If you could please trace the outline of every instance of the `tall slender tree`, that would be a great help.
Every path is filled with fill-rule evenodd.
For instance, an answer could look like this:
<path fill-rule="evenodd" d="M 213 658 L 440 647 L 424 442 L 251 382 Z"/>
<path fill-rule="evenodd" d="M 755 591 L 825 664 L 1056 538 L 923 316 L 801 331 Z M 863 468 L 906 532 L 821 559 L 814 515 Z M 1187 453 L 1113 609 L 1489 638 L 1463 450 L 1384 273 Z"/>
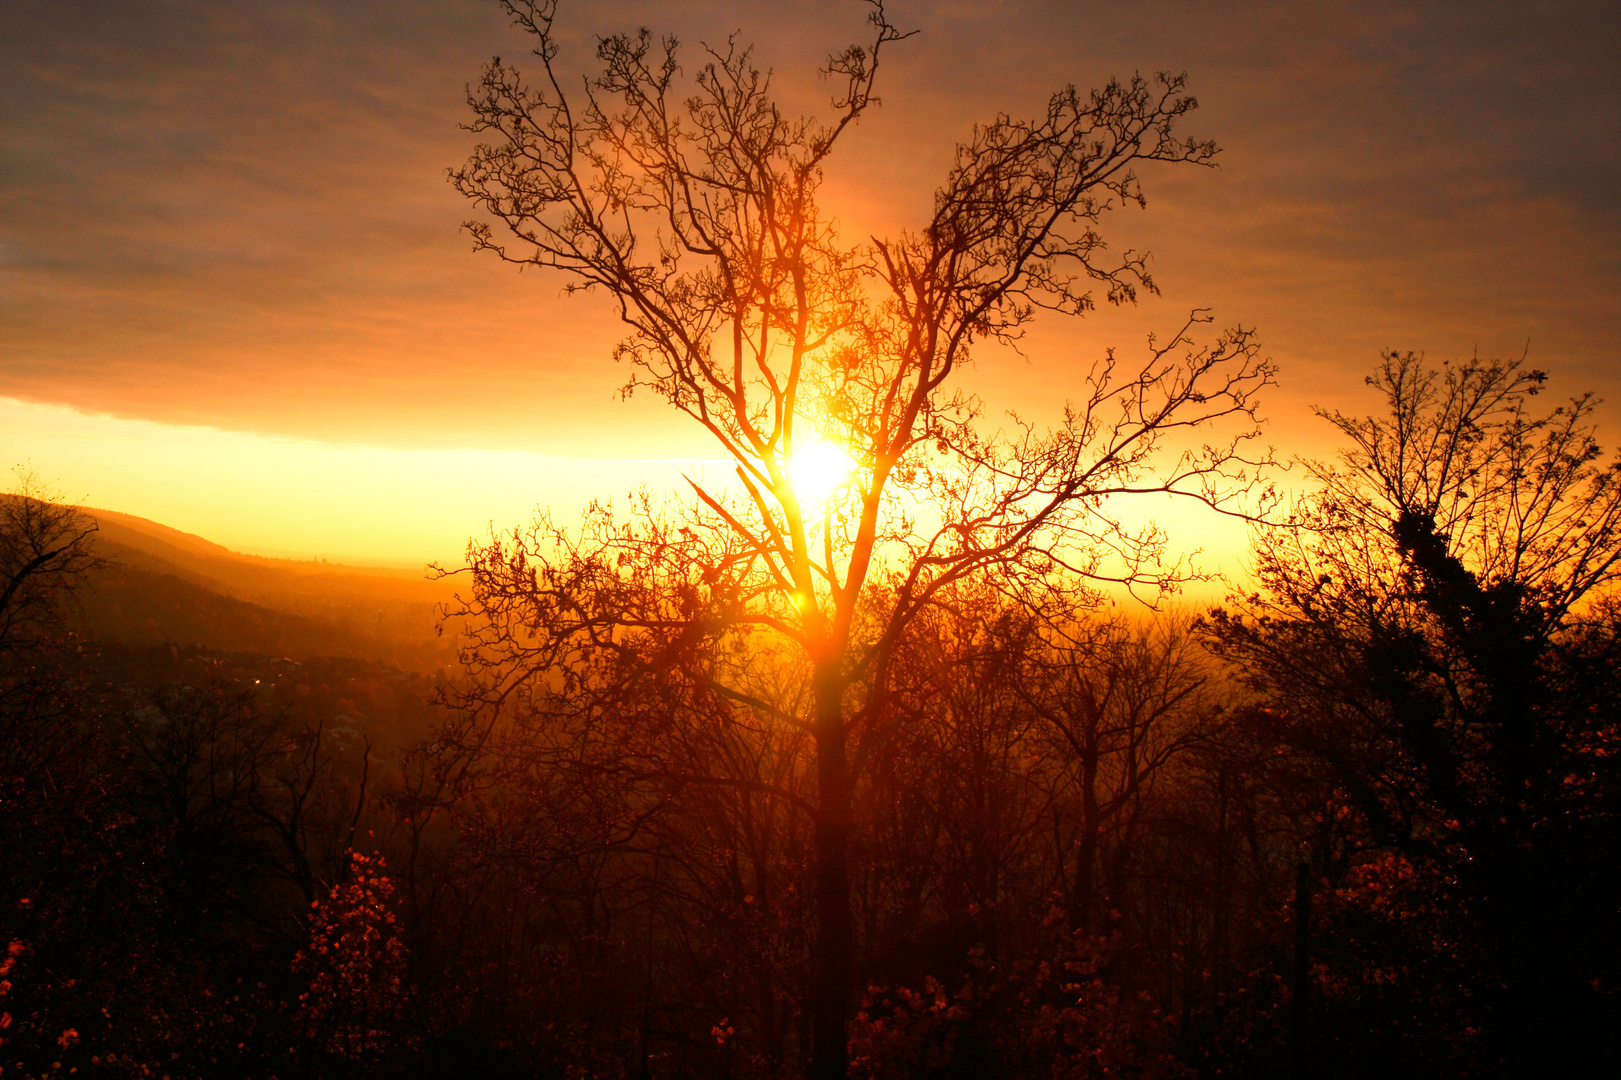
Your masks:
<path fill-rule="evenodd" d="M 1183 572 L 1163 559 L 1164 535 L 1123 525 L 1114 497 L 1155 492 L 1188 496 L 1228 512 L 1256 485 L 1255 394 L 1272 373 L 1247 329 L 1193 341 L 1201 313 L 1129 371 L 1110 357 L 1096 365 L 1056 428 L 992 430 L 957 378 L 977 345 L 1012 342 L 1038 312 L 1080 317 L 1102 296 L 1119 305 L 1154 287 L 1143 253 L 1111 254 L 1098 229 L 1111 208 L 1145 201 L 1135 169 L 1141 162 L 1210 164 L 1215 144 L 1179 137 L 1174 128 L 1195 105 L 1179 75 L 1112 83 L 1089 94 L 1062 88 L 1034 121 L 996 117 L 960 146 L 925 224 L 896 238 L 847 244 L 816 202 L 825 167 L 840 138 L 872 106 L 879 59 L 906 36 L 872 2 L 869 40 L 831 57 L 824 72 L 836 87 L 828 120 L 785 116 L 746 47 L 709 45 L 689 83 L 683 80 L 675 38 L 617 34 L 597 41 L 600 74 L 577 85 L 562 74 L 553 0 L 505 0 L 504 6 L 533 43 L 537 78 L 495 59 L 468 96 L 481 144 L 450 179 L 485 215 L 468 224 L 476 247 L 515 263 L 563 273 L 573 289 L 606 292 L 630 331 L 616 352 L 633 370 L 628 388 L 648 388 L 703 428 L 735 466 L 735 487 L 694 483 L 685 508 L 635 524 L 595 520 L 577 537 L 544 527 L 474 550 L 470 612 L 482 630 L 468 649 L 490 703 L 560 666 L 607 655 L 634 666 L 669 666 L 718 626 L 796 649 L 810 671 L 807 707 L 786 709 L 725 680 L 722 666 L 693 664 L 693 678 L 718 700 L 804 732 L 815 744 L 814 852 L 817 930 L 811 999 L 813 1076 L 843 1076 L 857 951 L 849 895 L 855 745 L 881 712 L 890 654 L 907 625 L 955 582 L 993 570 L 1012 592 L 1032 591 L 1055 575 L 1168 588 Z M 1185 431 L 1221 427 L 1210 444 L 1183 449 Z"/>

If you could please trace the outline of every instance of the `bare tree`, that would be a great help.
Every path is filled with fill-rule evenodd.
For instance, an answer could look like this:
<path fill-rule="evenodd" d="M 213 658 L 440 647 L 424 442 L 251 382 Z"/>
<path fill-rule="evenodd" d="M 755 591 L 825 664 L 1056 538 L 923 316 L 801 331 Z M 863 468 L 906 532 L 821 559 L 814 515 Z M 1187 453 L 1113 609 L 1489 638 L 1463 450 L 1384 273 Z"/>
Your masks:
<path fill-rule="evenodd" d="M 0 654 L 25 649 L 60 628 L 67 601 L 84 583 L 86 573 L 101 564 L 91 545 L 97 524 L 78 507 L 65 504 L 28 468 L 16 468 L 17 483 L 11 492 L 0 496 Z"/>
<path fill-rule="evenodd" d="M 599 39 L 600 75 L 575 86 L 559 71 L 554 2 L 506 0 L 517 26 L 533 37 L 540 74 L 532 83 L 497 59 L 469 95 L 481 144 L 450 179 L 488 215 L 468 225 L 477 246 L 512 262 L 565 273 L 572 289 L 606 291 L 631 331 L 616 352 L 633 370 L 627 390 L 649 388 L 704 428 L 735 465 L 735 490 L 692 483 L 692 501 L 678 511 L 617 525 L 594 522 L 577 538 L 545 527 L 474 552 L 470 613 L 487 629 L 469 651 L 495 701 L 562 664 L 604 655 L 656 664 L 718 624 L 791 644 L 810 669 L 807 707 L 790 711 L 713 677 L 707 692 L 812 737 L 816 756 L 815 865 L 818 928 L 813 986 L 813 1075 L 843 1076 L 855 950 L 848 864 L 854 779 L 850 749 L 876 715 L 893 646 L 912 619 L 953 583 L 993 569 L 1017 592 L 1060 575 L 1172 588 L 1186 571 L 1163 562 L 1163 535 L 1122 526 L 1112 498 L 1148 492 L 1180 494 L 1228 511 L 1254 485 L 1254 394 L 1272 375 L 1248 330 L 1232 330 L 1201 346 L 1190 335 L 1201 314 L 1131 371 L 1110 356 L 1091 370 L 1080 400 L 1049 433 L 1016 422 L 1010 435 L 980 423 L 981 406 L 954 384 L 977 344 L 1013 342 L 1038 311 L 1078 317 L 1094 306 L 1094 289 L 1117 305 L 1154 286 L 1141 253 L 1111 257 L 1098 229 L 1108 210 L 1144 199 L 1134 167 L 1143 162 L 1210 164 L 1215 145 L 1176 136 L 1175 125 L 1195 104 L 1179 75 L 1111 84 L 1088 95 L 1065 87 L 1033 122 L 997 117 L 961 146 L 924 227 L 896 238 L 847 245 L 816 203 L 824 166 L 840 136 L 872 106 L 880 55 L 905 36 L 872 4 L 870 42 L 832 56 L 824 73 L 836 87 L 829 121 L 785 117 L 746 47 L 710 45 L 690 84 L 682 83 L 676 40 L 642 33 Z M 1209 445 L 1157 457 L 1163 442 L 1229 420 L 1237 424 Z M 817 455 L 848 459 L 848 473 L 811 493 L 804 465 Z"/>
<path fill-rule="evenodd" d="M 1051 635 L 1044 649 L 1034 650 L 1020 681 L 1020 694 L 1040 720 L 1042 741 L 1062 765 L 1051 783 L 1066 796 L 1052 811 L 1061 854 L 1072 853 L 1075 867 L 1067 888 L 1072 927 L 1094 933 L 1099 899 L 1118 906 L 1133 827 L 1158 777 L 1209 740 L 1218 711 L 1208 687 L 1208 665 L 1195 649 L 1186 618 L 1165 617 L 1157 623 L 1132 626 L 1123 619 L 1079 623 Z M 1098 881 L 1105 855 L 1112 848 L 1115 856 L 1105 882 Z"/>
<path fill-rule="evenodd" d="M 1546 377 L 1519 361 L 1475 360 L 1437 367 L 1412 354 L 1389 353 L 1368 381 L 1384 400 L 1374 416 L 1323 415 L 1349 440 L 1336 465 L 1308 463 L 1319 488 L 1300 505 L 1295 529 L 1261 531 L 1254 552 L 1260 591 L 1233 599 L 1210 623 L 1211 638 L 1265 696 L 1272 733 L 1322 766 L 1359 809 L 1373 840 L 1452 875 L 1499 968 L 1481 994 L 1512 1067 L 1522 1071 L 1591 1052 L 1605 1023 L 1594 990 L 1621 961 L 1593 942 L 1611 940 L 1617 886 L 1610 837 L 1614 835 L 1613 690 L 1621 641 L 1615 586 L 1621 573 L 1621 460 L 1602 463 L 1591 394 L 1538 414 L 1532 404 Z"/>

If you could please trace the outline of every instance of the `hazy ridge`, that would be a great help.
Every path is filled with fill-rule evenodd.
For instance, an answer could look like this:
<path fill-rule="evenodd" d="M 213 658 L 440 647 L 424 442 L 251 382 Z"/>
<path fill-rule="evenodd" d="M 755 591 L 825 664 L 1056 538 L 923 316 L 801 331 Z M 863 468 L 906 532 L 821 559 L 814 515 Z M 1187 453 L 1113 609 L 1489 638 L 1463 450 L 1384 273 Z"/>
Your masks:
<path fill-rule="evenodd" d="M 95 547 L 107 562 L 82 595 L 74 626 L 83 636 L 133 645 L 198 644 L 217 649 L 294 657 L 345 656 L 389 662 L 410 670 L 431 671 L 454 663 L 453 641 L 436 633 L 439 607 L 454 598 L 450 582 L 428 580 L 426 568 L 360 567 L 243 555 L 200 537 L 133 515 L 86 508 L 97 524 Z"/>

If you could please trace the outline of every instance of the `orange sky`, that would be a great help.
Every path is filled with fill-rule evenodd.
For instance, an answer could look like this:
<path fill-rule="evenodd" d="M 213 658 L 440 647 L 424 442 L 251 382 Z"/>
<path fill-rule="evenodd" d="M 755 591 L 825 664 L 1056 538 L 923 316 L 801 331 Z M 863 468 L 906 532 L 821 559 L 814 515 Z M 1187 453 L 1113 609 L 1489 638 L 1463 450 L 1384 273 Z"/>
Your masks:
<path fill-rule="evenodd" d="M 618 332 L 599 301 L 561 299 L 559 282 L 474 257 L 457 227 L 468 212 L 443 177 L 466 153 L 461 90 L 491 53 L 523 54 L 494 4 L 469 0 L 116 3 L 8 2 L 0 15 L 0 461 L 28 461 L 72 498 L 157 519 L 246 551 L 401 561 L 455 557 L 465 536 L 548 503 L 568 514 L 590 495 L 672 482 L 685 459 L 711 451 L 651 401 L 617 402 L 622 373 L 606 357 Z M 1025 356 L 986 356 L 970 379 L 991 405 L 1038 415 L 1078 389 L 1079 372 L 1111 343 L 1129 356 L 1148 330 L 1171 331 L 1194 305 L 1258 328 L 1283 377 L 1265 411 L 1280 449 L 1325 452 L 1309 404 L 1355 407 L 1380 347 L 1416 348 L 1438 358 L 1530 351 L 1563 391 L 1621 389 L 1621 73 L 1621 21 L 1614 4 L 894 3 L 891 19 L 923 33 L 895 48 L 879 84 L 884 106 L 864 120 L 829 168 L 828 199 L 850 238 L 918 223 L 952 150 L 976 118 L 1035 111 L 1060 84 L 1092 85 L 1134 70 L 1187 70 L 1202 104 L 1186 130 L 1222 143 L 1221 170 L 1144 175 L 1150 208 L 1108 222 L 1115 245 L 1151 248 L 1163 297 L 1032 335 Z M 578 3 L 564 1 L 565 63 L 589 60 L 589 34 L 649 25 L 695 43 L 741 28 L 792 103 L 814 108 L 826 91 L 810 74 L 828 52 L 864 35 L 857 3 Z"/>

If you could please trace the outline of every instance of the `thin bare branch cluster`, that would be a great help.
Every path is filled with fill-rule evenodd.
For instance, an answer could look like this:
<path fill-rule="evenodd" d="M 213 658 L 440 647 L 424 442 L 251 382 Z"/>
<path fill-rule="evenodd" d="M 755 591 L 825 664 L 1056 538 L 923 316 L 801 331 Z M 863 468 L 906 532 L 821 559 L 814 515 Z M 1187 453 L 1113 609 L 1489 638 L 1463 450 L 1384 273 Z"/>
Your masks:
<path fill-rule="evenodd" d="M 1538 414 L 1531 406 L 1547 377 L 1519 361 L 1479 360 L 1431 367 L 1413 353 L 1388 353 L 1370 381 L 1387 406 L 1381 414 L 1365 417 L 1321 413 L 1350 440 L 1337 465 L 1307 464 L 1322 493 L 1301 509 L 1302 531 L 1266 533 L 1258 553 L 1260 575 L 1290 598 L 1288 605 L 1319 612 L 1324 619 L 1355 626 L 1412 625 L 1430 617 L 1425 590 L 1458 586 L 1464 574 L 1483 597 L 1496 595 L 1534 619 L 1528 630 L 1544 642 L 1617 580 L 1621 567 L 1621 462 L 1603 463 L 1593 415 L 1599 401 L 1588 393 Z"/>
<path fill-rule="evenodd" d="M 1256 394 L 1273 376 L 1250 331 L 1238 328 L 1201 343 L 1202 311 L 1133 369 L 1109 356 L 1092 369 L 1056 428 L 993 430 L 954 380 L 980 342 L 1008 346 L 1039 311 L 1076 317 L 1094 308 L 1094 289 L 1117 305 L 1155 288 L 1143 253 L 1109 254 L 1100 226 L 1111 208 L 1144 202 L 1140 166 L 1213 163 L 1215 144 L 1181 136 L 1177 125 L 1196 105 L 1181 76 L 1135 77 L 1086 95 L 1066 86 L 1034 121 L 997 116 L 960 145 L 925 226 L 897 238 L 845 243 L 817 197 L 838 138 L 872 106 L 881 57 L 905 35 L 872 0 L 867 41 L 831 56 L 823 72 L 834 86 L 828 120 L 786 116 L 773 99 L 770 77 L 735 40 L 704 46 L 701 64 L 685 79 L 675 39 L 643 31 L 598 39 L 599 74 L 576 83 L 562 75 L 554 1 L 506 0 L 516 25 L 535 41 L 536 78 L 495 59 L 468 96 L 480 145 L 450 179 L 485 215 L 467 225 L 476 247 L 515 263 L 563 273 L 570 288 L 605 292 L 630 330 L 616 354 L 632 368 L 625 392 L 646 386 L 705 428 L 733 466 L 735 489 L 692 481 L 691 502 L 656 514 L 644 503 L 624 522 L 597 508 L 577 532 L 543 524 L 472 548 L 467 659 L 477 682 L 471 715 L 516 705 L 566 731 L 611 713 L 629 746 L 681 745 L 689 735 L 636 727 L 637 701 L 662 701 L 701 726 L 768 722 L 814 736 L 819 945 L 815 1020 L 819 1074 L 842 1075 L 852 944 L 846 864 L 853 784 L 846 743 L 852 732 L 869 732 L 906 627 L 956 586 L 992 572 L 1009 592 L 1034 597 L 1075 579 L 1170 591 L 1188 577 L 1156 528 L 1127 528 L 1116 500 L 1153 493 L 1193 498 L 1221 511 L 1253 515 L 1269 451 L 1257 450 Z M 791 704 L 753 691 L 742 654 L 775 648 L 796 651 L 808 669 L 808 694 Z M 835 443 L 852 459 L 851 474 L 824 500 L 795 489 L 796 455 L 817 443 Z"/>
<path fill-rule="evenodd" d="M 18 485 L 9 493 L 0 495 L 0 653 L 26 648 L 59 629 L 74 592 L 85 584 L 85 574 L 103 564 L 92 545 L 96 523 L 78 508 L 61 502 L 29 469 L 17 469 Z"/>
<path fill-rule="evenodd" d="M 1188 494 L 1225 509 L 1252 487 L 1266 454 L 1240 452 L 1255 432 L 1255 393 L 1273 373 L 1246 329 L 1199 346 L 1190 333 L 1210 318 L 1200 312 L 1135 373 L 1121 379 L 1113 356 L 1090 372 L 1085 397 L 1050 434 L 1024 428 L 1011 439 L 983 430 L 978 403 L 946 386 L 977 339 L 1011 340 L 1039 308 L 1079 315 L 1090 308 L 1093 284 L 1117 304 L 1154 285 L 1139 254 L 1106 263 L 1098 222 L 1111 206 L 1144 202 L 1136 168 L 1141 162 L 1210 163 L 1215 145 L 1176 136 L 1175 123 L 1195 106 L 1179 75 L 1112 84 L 1087 96 L 1066 87 L 1037 122 L 998 117 L 961 146 L 928 225 L 917 235 L 845 247 L 815 202 L 823 164 L 839 134 L 869 107 L 881 51 L 904 36 L 873 6 L 874 39 L 830 59 L 827 74 L 841 81 L 832 122 L 784 118 L 746 48 L 708 48 L 689 97 L 677 102 L 676 40 L 642 33 L 600 40 L 601 74 L 571 96 L 555 67 L 554 4 L 508 5 L 518 24 L 536 37 L 544 77 L 534 86 L 497 60 L 471 95 L 475 132 L 491 137 L 451 179 L 494 219 L 469 223 L 476 245 L 516 262 L 566 271 L 576 287 L 606 289 L 633 331 L 619 351 L 634 367 L 630 385 L 649 385 L 708 429 L 735 463 L 743 500 L 694 484 L 697 501 L 736 535 L 758 575 L 801 612 L 785 629 L 818 651 L 840 653 L 858 599 L 876 565 L 902 566 L 916 602 L 925 602 L 932 582 L 1022 559 L 1107 580 L 1174 587 L 1178 574 L 1154 567 L 1162 546 L 1156 534 L 1132 535 L 1104 507 L 1109 497 L 1153 491 Z M 797 425 L 849 448 L 858 470 L 823 513 L 801 505 L 788 475 Z M 1167 437 L 1236 420 L 1241 431 L 1154 470 Z"/>

